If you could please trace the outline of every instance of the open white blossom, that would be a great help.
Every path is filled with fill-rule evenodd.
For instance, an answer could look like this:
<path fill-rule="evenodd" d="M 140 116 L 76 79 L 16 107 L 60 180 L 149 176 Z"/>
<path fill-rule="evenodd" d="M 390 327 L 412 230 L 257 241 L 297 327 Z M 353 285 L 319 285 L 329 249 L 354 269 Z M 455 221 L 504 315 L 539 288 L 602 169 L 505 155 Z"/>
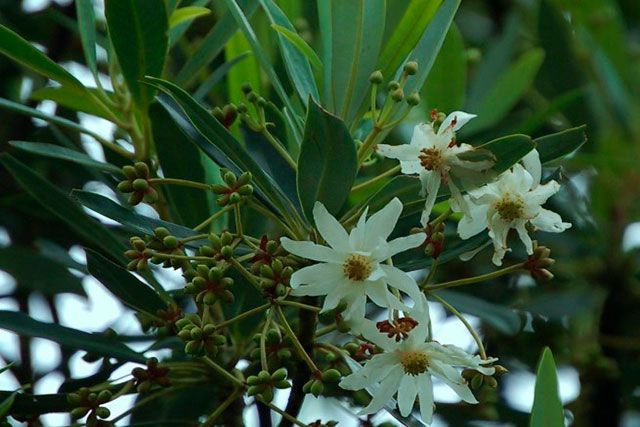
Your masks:
<path fill-rule="evenodd" d="M 476 370 L 486 375 L 493 375 L 495 371 L 494 367 L 484 366 L 498 360 L 494 358 L 483 360 L 478 356 L 472 356 L 460 348 L 452 345 L 443 345 L 429 338 L 429 318 L 426 298 L 423 297 L 409 313 L 414 317 L 402 317 L 392 322 L 375 323 L 365 320 L 361 325 L 359 332 L 368 340 L 382 348 L 384 352 L 373 356 L 363 367 L 344 378 L 340 383 L 341 388 L 352 390 L 367 389 L 372 395 L 372 399 L 368 406 L 363 409 L 362 414 L 376 413 L 391 401 L 397 393 L 397 405 L 401 415 L 405 417 L 410 415 L 417 397 L 419 403 L 421 419 L 427 424 L 431 424 L 434 410 L 433 384 L 432 377 L 438 378 L 454 390 L 467 403 L 478 403 L 458 368 L 466 368 Z M 391 324 L 398 330 L 402 330 L 405 334 L 392 336 L 386 324 Z"/>
<path fill-rule="evenodd" d="M 367 297 L 379 306 L 400 309 L 407 307 L 390 292 L 388 286 L 398 289 L 408 295 L 415 301 L 421 294 L 414 279 L 399 269 L 383 262 L 396 254 L 418 246 L 423 243 L 426 237 L 423 232 L 387 241 L 398 220 L 403 208 L 399 199 L 394 198 L 390 203 L 366 220 L 367 210 L 363 213 L 355 227 L 348 234 L 341 224 L 331 215 L 321 203 L 316 202 L 313 211 L 314 220 L 319 233 L 329 246 L 324 246 L 308 241 L 296 241 L 286 238 L 281 239 L 282 245 L 288 252 L 301 257 L 321 262 L 296 271 L 292 276 L 290 282 L 294 295 L 326 296 L 322 309 L 323 313 L 334 308 L 343 300 L 348 304 L 346 310 L 342 313 L 345 319 L 353 319 L 357 320 L 364 319 Z"/>
<path fill-rule="evenodd" d="M 461 191 L 454 181 L 456 180 L 466 186 L 469 181 L 477 180 L 477 174 L 488 169 L 493 165 L 493 161 L 487 160 L 473 161 L 461 159 L 459 155 L 469 152 L 475 148 L 468 144 L 457 144 L 454 133 L 470 120 L 477 116 L 461 111 L 456 111 L 449 114 L 443 121 L 436 132 L 432 123 L 423 123 L 415 126 L 413 135 L 409 144 L 395 146 L 379 144 L 376 149 L 383 156 L 400 160 L 401 170 L 403 174 L 418 174 L 422 184 L 421 195 L 426 197 L 425 207 L 421 219 L 422 226 L 426 225 L 438 194 L 441 184 L 448 185 L 451 195 L 465 211 L 465 203 Z"/>
<path fill-rule="evenodd" d="M 507 237 L 510 229 L 515 229 L 524 244 L 529 255 L 533 255 L 533 244 L 527 230 L 527 224 L 543 231 L 558 233 L 570 228 L 571 224 L 563 221 L 558 214 L 541 206 L 560 189 L 560 184 L 553 180 L 544 184 L 540 183 L 542 171 L 538 152 L 533 150 L 522 159 L 523 166 L 520 162 L 499 176 L 497 180 L 478 189 L 470 191 L 465 198 L 470 212 L 461 219 L 458 225 L 458 233 L 462 239 L 467 239 L 488 228 L 494 247 L 493 263 L 499 266 L 508 250 Z M 453 209 L 461 210 L 458 206 Z"/>

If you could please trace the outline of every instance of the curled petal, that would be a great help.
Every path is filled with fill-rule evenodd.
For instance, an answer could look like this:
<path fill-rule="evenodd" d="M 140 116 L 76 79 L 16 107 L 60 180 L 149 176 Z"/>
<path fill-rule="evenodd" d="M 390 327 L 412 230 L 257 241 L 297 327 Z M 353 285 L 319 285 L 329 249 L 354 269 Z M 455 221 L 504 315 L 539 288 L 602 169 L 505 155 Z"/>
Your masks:
<path fill-rule="evenodd" d="M 531 224 L 542 231 L 558 233 L 563 231 L 571 227 L 571 223 L 563 222 L 561 217 L 556 213 L 547 209 L 541 208 L 540 212 L 535 218 L 531 220 Z"/>

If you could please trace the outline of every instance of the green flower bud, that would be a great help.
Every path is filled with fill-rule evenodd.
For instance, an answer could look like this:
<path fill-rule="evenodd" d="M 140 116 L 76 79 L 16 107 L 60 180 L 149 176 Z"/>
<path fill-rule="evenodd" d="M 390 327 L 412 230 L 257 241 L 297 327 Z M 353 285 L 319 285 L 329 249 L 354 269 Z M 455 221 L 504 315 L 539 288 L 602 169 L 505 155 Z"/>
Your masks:
<path fill-rule="evenodd" d="M 251 196 L 249 195 L 253 194 L 253 186 L 250 185 L 250 184 L 246 184 L 241 186 L 237 189 L 237 194 L 239 194 L 243 196 Z"/>
<path fill-rule="evenodd" d="M 132 180 L 137 178 L 137 175 L 136 170 L 133 166 L 129 165 L 125 165 L 122 169 L 123 174 L 129 179 Z"/>
<path fill-rule="evenodd" d="M 408 96 L 406 102 L 411 106 L 415 106 L 419 104 L 421 99 L 419 94 L 418 92 L 414 92 Z"/>
<path fill-rule="evenodd" d="M 97 401 L 100 405 L 101 404 L 111 401 L 112 395 L 111 391 L 107 390 L 103 390 L 98 394 Z"/>
<path fill-rule="evenodd" d="M 261 264 L 263 265 L 260 265 L 260 275 L 267 278 L 271 279 L 275 277 L 274 274 L 274 273 L 271 267 L 265 264 Z"/>
<path fill-rule="evenodd" d="M 237 107 L 237 111 L 242 114 L 244 114 L 248 112 L 248 110 L 247 106 L 243 103 L 239 103 L 239 104 Z"/>
<path fill-rule="evenodd" d="M 224 119 L 224 114 L 221 108 L 216 106 L 211 110 L 211 114 L 219 121 L 222 122 Z"/>
<path fill-rule="evenodd" d="M 394 91 L 400 88 L 400 85 L 398 81 L 393 80 L 389 82 L 387 86 L 387 90 L 390 92 Z"/>
<path fill-rule="evenodd" d="M 471 388 L 474 389 L 478 389 L 482 386 L 484 378 L 485 377 L 481 374 L 478 374 L 474 375 L 470 382 Z"/>
<path fill-rule="evenodd" d="M 324 389 L 324 385 L 321 381 L 317 380 L 314 380 L 313 384 L 311 385 L 310 392 L 316 397 L 317 397 L 323 393 Z"/>
<path fill-rule="evenodd" d="M 279 274 L 282 272 L 283 266 L 282 261 L 278 260 L 280 259 L 276 259 L 272 262 L 271 266 L 275 274 Z"/>
<path fill-rule="evenodd" d="M 291 387 L 291 383 L 285 380 L 283 380 L 276 383 L 275 382 L 275 387 L 279 389 L 287 389 Z"/>
<path fill-rule="evenodd" d="M 275 382 L 281 381 L 285 379 L 287 376 L 287 371 L 285 368 L 281 368 L 277 370 L 271 375 L 271 380 Z"/>
<path fill-rule="evenodd" d="M 248 93 L 247 92 L 246 97 L 247 101 L 251 103 L 256 103 L 258 99 L 258 95 L 254 92 L 252 91 Z"/>
<path fill-rule="evenodd" d="M 259 345 L 261 341 L 261 333 L 257 333 L 253 335 L 252 340 L 255 344 Z"/>
<path fill-rule="evenodd" d="M 227 342 L 227 340 L 225 336 L 223 335 L 215 335 L 211 337 L 212 343 L 217 346 L 221 346 L 226 344 Z"/>
<path fill-rule="evenodd" d="M 211 187 L 213 192 L 216 194 L 224 194 L 228 192 L 230 190 L 229 189 L 226 185 L 218 184 L 213 184 Z"/>
<path fill-rule="evenodd" d="M 270 345 L 276 344 L 280 342 L 281 341 L 281 337 L 277 330 L 275 329 L 271 329 L 267 331 L 266 338 L 266 343 Z"/>
<path fill-rule="evenodd" d="M 415 61 L 410 61 L 405 64 L 404 68 L 404 72 L 408 75 L 414 75 L 417 73 L 419 66 L 418 68 L 418 63 Z"/>
<path fill-rule="evenodd" d="M 339 381 L 341 377 L 341 373 L 336 369 L 328 369 L 322 373 L 322 380 L 325 382 L 330 383 L 334 383 Z"/>
<path fill-rule="evenodd" d="M 245 82 L 241 85 L 241 89 L 243 93 L 247 94 L 251 92 L 252 91 L 252 87 L 250 83 L 249 82 Z"/>
<path fill-rule="evenodd" d="M 128 199 L 128 203 L 133 206 L 135 206 L 139 204 L 143 199 L 144 195 L 142 193 L 136 192 L 131 193 L 131 194 Z"/>
<path fill-rule="evenodd" d="M 78 405 L 82 400 L 82 399 L 79 394 L 75 393 L 71 393 L 67 395 L 67 402 L 71 404 Z"/>
<path fill-rule="evenodd" d="M 236 183 L 237 179 L 236 175 L 232 172 L 228 170 L 221 176 L 226 184 L 230 186 L 234 186 Z"/>
<path fill-rule="evenodd" d="M 203 326 L 203 331 L 206 336 L 210 336 L 214 334 L 216 331 L 216 326 L 212 324 L 207 324 Z"/>
<path fill-rule="evenodd" d="M 229 257 L 230 259 L 233 255 L 233 249 L 231 246 L 227 245 L 222 247 L 220 252 L 223 257 L 228 259 Z"/>
<path fill-rule="evenodd" d="M 144 193 L 143 199 L 146 203 L 151 204 L 153 204 L 157 202 L 159 197 L 158 194 L 155 189 L 151 188 L 149 188 L 145 194 Z"/>
<path fill-rule="evenodd" d="M 271 402 L 273 398 L 273 391 L 271 388 L 267 388 L 261 393 L 260 393 L 263 400 L 267 402 Z"/>
<path fill-rule="evenodd" d="M 247 184 L 251 181 L 252 177 L 252 174 L 249 172 L 244 172 L 238 177 L 237 181 L 237 185 L 240 186 L 242 186 Z"/>
<path fill-rule="evenodd" d="M 395 102 L 401 102 L 404 98 L 404 93 L 402 89 L 403 88 L 399 88 L 393 91 L 392 91 L 390 95 L 392 100 Z"/>
<path fill-rule="evenodd" d="M 282 297 L 286 295 L 287 293 L 287 289 L 285 285 L 281 283 L 276 284 L 275 293 L 277 297 Z"/>
<path fill-rule="evenodd" d="M 258 384 L 260 383 L 259 380 L 258 376 L 252 375 L 248 377 L 246 381 L 249 386 L 253 386 Z"/>
<path fill-rule="evenodd" d="M 234 236 L 230 232 L 226 231 L 224 231 L 221 235 L 221 244 L 224 245 L 228 245 L 232 243 Z"/>
<path fill-rule="evenodd" d="M 496 388 L 497 386 L 497 380 L 492 376 L 484 376 L 484 383 L 488 386 L 492 388 Z"/>
<path fill-rule="evenodd" d="M 202 299 L 202 302 L 205 304 L 210 306 L 211 305 L 215 304 L 215 303 L 217 299 L 216 295 L 212 292 L 209 292 L 205 293 Z"/>
<path fill-rule="evenodd" d="M 203 331 L 202 329 L 198 327 L 195 327 L 190 330 L 190 335 L 192 340 L 201 340 L 203 336 Z"/>
<path fill-rule="evenodd" d="M 174 249 L 178 247 L 179 243 L 179 241 L 175 236 L 169 235 L 170 236 L 166 236 L 163 240 L 163 244 L 166 248 L 170 249 Z"/>
<path fill-rule="evenodd" d="M 257 102 L 258 106 L 264 108 L 267 104 L 267 103 L 266 99 L 260 96 L 259 96 L 257 100 Z"/>
<path fill-rule="evenodd" d="M 144 178 L 149 177 L 150 172 L 148 167 L 146 163 L 142 162 L 136 162 L 134 165 L 135 170 L 138 176 Z"/>
<path fill-rule="evenodd" d="M 382 83 L 384 79 L 384 77 L 381 71 L 382 70 L 375 70 L 369 77 L 369 81 L 373 84 L 378 85 Z"/>
<path fill-rule="evenodd" d="M 144 393 L 148 392 L 151 388 L 152 384 L 148 381 L 145 381 L 141 383 L 136 388 L 139 393 Z"/>
<path fill-rule="evenodd" d="M 92 405 L 97 403 L 97 393 L 90 393 L 86 398 L 89 403 L 92 404 Z"/>
<path fill-rule="evenodd" d="M 291 351 L 287 348 L 282 348 L 277 351 L 276 355 L 279 360 L 285 361 L 291 359 L 292 355 Z"/>
<path fill-rule="evenodd" d="M 142 271 L 146 270 L 148 266 L 148 262 L 147 259 L 143 258 L 137 261 L 136 270 L 138 271 Z"/>
<path fill-rule="evenodd" d="M 249 396 L 253 396 L 258 394 L 262 391 L 263 387 L 260 385 L 253 385 L 255 386 L 250 386 L 247 391 L 247 395 Z"/>
<path fill-rule="evenodd" d="M 179 319 L 176 323 L 177 328 L 181 329 L 191 325 L 191 324 L 190 320 L 186 318 L 181 318 L 183 319 Z"/>
<path fill-rule="evenodd" d="M 348 333 L 351 329 L 350 324 L 349 322 L 342 319 L 340 319 L 340 320 L 336 322 L 336 329 L 341 333 Z"/>
<path fill-rule="evenodd" d="M 303 392 L 307 394 L 310 393 L 311 389 L 311 387 L 315 381 L 316 380 L 312 380 L 314 379 L 310 380 L 303 385 Z"/>
<path fill-rule="evenodd" d="M 202 343 L 199 341 L 190 341 L 186 343 L 185 349 L 185 353 L 194 355 L 198 353 L 199 353 L 202 348 Z"/>
<path fill-rule="evenodd" d="M 278 246 L 277 242 L 271 240 L 267 242 L 266 246 L 266 250 L 269 254 L 273 254 L 277 250 Z"/>
<path fill-rule="evenodd" d="M 133 190 L 136 191 L 143 191 L 147 189 L 149 185 L 146 179 L 138 178 L 133 181 L 132 186 Z"/>
<path fill-rule="evenodd" d="M 129 193 L 133 191 L 133 186 L 131 181 L 122 181 L 118 183 L 117 188 L 120 191 L 124 193 Z"/>
<path fill-rule="evenodd" d="M 185 341 L 187 341 L 191 340 L 191 334 L 190 330 L 183 329 L 178 332 L 178 337 Z"/>
<path fill-rule="evenodd" d="M 239 203 L 241 199 L 241 195 L 239 193 L 235 192 L 234 192 L 230 194 L 228 198 L 228 203 L 231 204 L 235 204 Z"/>
<path fill-rule="evenodd" d="M 250 353 L 250 358 L 255 360 L 259 359 L 261 355 L 260 348 L 254 348 Z"/>
<path fill-rule="evenodd" d="M 109 409 L 105 407 L 98 407 L 95 412 L 98 417 L 104 419 L 108 418 L 111 414 Z"/>
<path fill-rule="evenodd" d="M 258 378 L 260 383 L 262 384 L 268 382 L 271 378 L 271 376 L 268 371 L 263 370 L 258 373 Z"/>
<path fill-rule="evenodd" d="M 79 408 L 74 408 L 70 413 L 73 418 L 78 418 L 78 419 L 83 417 L 89 413 L 90 409 L 89 407 L 77 407 Z"/>

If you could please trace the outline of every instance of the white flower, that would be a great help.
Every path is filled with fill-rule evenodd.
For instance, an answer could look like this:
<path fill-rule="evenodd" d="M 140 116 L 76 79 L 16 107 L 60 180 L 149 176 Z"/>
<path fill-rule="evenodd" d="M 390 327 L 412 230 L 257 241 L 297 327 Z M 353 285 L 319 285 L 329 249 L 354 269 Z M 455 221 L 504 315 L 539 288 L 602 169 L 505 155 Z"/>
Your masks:
<path fill-rule="evenodd" d="M 378 306 L 400 309 L 407 307 L 390 292 L 388 286 L 395 288 L 407 294 L 415 301 L 421 294 L 415 280 L 399 269 L 382 263 L 394 255 L 422 244 L 426 237 L 424 233 L 419 233 L 386 242 L 394 228 L 403 208 L 402 203 L 395 197 L 390 203 L 366 220 L 367 209 L 348 235 L 342 226 L 326 209 L 321 203 L 316 202 L 313 211 L 316 228 L 329 246 L 322 246 L 309 241 L 296 241 L 286 238 L 281 239 L 282 245 L 288 252 L 320 263 L 299 269 L 292 276 L 290 282 L 294 295 L 326 296 L 322 310 L 327 311 L 333 309 L 343 300 L 348 304 L 343 316 L 347 319 L 364 319 L 367 296 Z"/>
<path fill-rule="evenodd" d="M 458 224 L 458 233 L 462 239 L 468 239 L 487 228 L 494 245 L 493 263 L 499 266 L 505 254 L 509 249 L 507 245 L 507 236 L 510 229 L 515 229 L 524 244 L 529 255 L 533 255 L 533 244 L 526 227 L 528 223 L 535 228 L 544 231 L 558 233 L 571 227 L 570 223 L 563 222 L 558 214 L 541 207 L 545 202 L 560 189 L 560 185 L 553 179 L 545 184 L 540 184 L 541 174 L 541 166 L 537 150 L 533 150 L 522 159 L 524 166 L 518 163 L 498 177 L 497 181 L 486 185 L 478 189 L 470 191 L 465 198 L 469 203 L 470 214 L 463 217 Z M 454 209 L 460 209 L 454 205 Z"/>
<path fill-rule="evenodd" d="M 434 341 L 429 341 L 429 321 L 426 298 L 423 297 L 410 312 L 414 316 L 417 323 L 404 340 L 397 340 L 389 337 L 387 333 L 381 333 L 371 321 L 364 321 L 359 332 L 368 340 L 382 348 L 384 352 L 373 356 L 363 367 L 343 379 L 339 384 L 343 389 L 358 390 L 366 388 L 373 394 L 370 404 L 361 412 L 368 414 L 377 412 L 390 402 L 397 392 L 397 406 L 402 416 L 406 417 L 410 415 L 417 397 L 419 403 L 421 418 L 427 424 L 431 424 L 434 406 L 432 376 L 440 379 L 450 387 L 467 403 L 478 403 L 469 388 L 467 382 L 456 368 L 467 368 L 476 370 L 486 375 L 493 375 L 495 368 L 483 366 L 498 360 L 494 358 L 483 360 L 478 356 L 473 356 L 456 346 L 442 345 Z"/>
<path fill-rule="evenodd" d="M 421 219 L 422 226 L 426 226 L 432 209 L 435 203 L 441 183 L 447 184 L 453 197 L 464 210 L 466 206 L 461 193 L 453 178 L 465 183 L 474 179 L 478 172 L 486 170 L 492 166 L 493 162 L 488 160 L 474 161 L 462 160 L 459 155 L 475 149 L 470 144 L 457 144 L 455 140 L 455 132 L 477 115 L 456 111 L 449 114 L 435 133 L 432 123 L 424 123 L 416 125 L 410 144 L 394 146 L 379 144 L 377 149 L 380 154 L 386 157 L 400 160 L 402 174 L 419 174 L 422 186 L 421 195 L 426 197 L 425 207 Z"/>

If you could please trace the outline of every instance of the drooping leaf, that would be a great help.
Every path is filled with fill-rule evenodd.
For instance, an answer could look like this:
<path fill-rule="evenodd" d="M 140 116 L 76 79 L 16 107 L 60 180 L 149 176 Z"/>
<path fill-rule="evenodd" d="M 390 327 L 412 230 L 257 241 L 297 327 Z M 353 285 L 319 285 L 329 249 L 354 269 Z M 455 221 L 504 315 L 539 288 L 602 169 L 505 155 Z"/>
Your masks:
<path fill-rule="evenodd" d="M 494 154 L 496 161 L 492 168 L 495 173 L 501 173 L 507 170 L 521 159 L 535 147 L 534 143 L 529 136 L 525 135 L 516 134 L 499 138 L 488 142 L 477 147 L 488 150 Z"/>
<path fill-rule="evenodd" d="M 166 308 L 166 305 L 154 290 L 144 283 L 139 280 L 132 274 L 128 271 L 110 261 L 94 251 L 87 249 L 86 253 L 87 257 L 87 267 L 90 273 L 123 303 L 136 310 L 144 312 L 151 315 L 155 315 L 158 310 Z"/>
<path fill-rule="evenodd" d="M 150 102 L 151 96 L 150 92 L 151 88 L 145 85 L 140 81 L 146 76 L 160 76 L 164 66 L 168 43 L 168 20 L 164 0 L 105 0 L 105 13 L 111 41 L 126 83 L 133 97 L 142 109 Z"/>
<path fill-rule="evenodd" d="M 95 12 L 94 5 L 92 0 L 78 0 L 75 2 L 76 8 L 76 12 L 78 20 L 78 28 L 79 32 L 85 59 L 87 65 L 96 79 L 98 74 L 97 64 L 96 47 Z"/>
<path fill-rule="evenodd" d="M 79 96 L 77 89 L 62 86 L 60 87 L 47 87 L 41 88 L 31 93 L 31 98 L 38 101 L 45 100 L 51 100 L 62 106 L 78 111 L 93 115 L 107 119 L 111 119 L 116 115 L 103 104 L 98 102 L 92 96 Z M 98 89 L 86 89 L 90 93 L 95 93 Z"/>
<path fill-rule="evenodd" d="M 272 28 L 288 40 L 306 57 L 310 64 L 316 71 L 321 73 L 323 69 L 323 65 L 317 54 L 298 33 L 279 25 L 273 24 Z"/>
<path fill-rule="evenodd" d="M 543 352 L 538 367 L 537 371 L 533 406 L 530 421 L 530 427 L 565 427 L 563 407 L 559 394 L 557 374 L 555 363 L 551 350 L 547 347 Z"/>
<path fill-rule="evenodd" d="M 350 1 L 328 0 L 323 2 L 318 2 L 321 34 L 323 42 L 322 61 L 324 65 L 323 92 L 322 102 L 327 109 L 340 117 L 350 126 L 365 99 L 370 87 L 368 77 L 375 69 L 380 51 L 384 32 L 386 3 L 382 0 L 354 0 Z"/>
<path fill-rule="evenodd" d="M 146 359 L 142 354 L 136 352 L 119 342 L 100 334 L 89 333 L 52 323 L 41 322 L 32 318 L 25 313 L 0 310 L 0 328 L 14 332 L 21 336 L 44 338 L 55 342 L 69 349 L 82 350 L 101 355 L 133 362 L 145 363 Z"/>
<path fill-rule="evenodd" d="M 42 156 L 49 157 L 72 162 L 93 168 L 116 174 L 121 174 L 121 169 L 116 166 L 109 163 L 98 161 L 81 152 L 60 146 L 51 144 L 22 141 L 9 141 L 10 145 L 24 151 Z"/>
<path fill-rule="evenodd" d="M 82 286 L 81 279 L 69 272 L 65 266 L 59 264 L 53 260 L 25 247 L 13 245 L 5 248 L 0 248 L 0 268 L 14 277 L 19 287 L 33 291 L 37 291 L 49 296 L 61 293 L 73 293 L 78 295 L 85 296 L 84 290 Z"/>
<path fill-rule="evenodd" d="M 313 207 L 316 201 L 323 203 L 329 212 L 335 215 L 339 212 L 348 196 L 357 172 L 357 156 L 354 142 L 344 122 L 339 118 L 331 114 L 310 98 L 309 103 L 304 136 L 298 161 L 297 186 L 301 204 L 307 218 L 311 220 Z"/>
<path fill-rule="evenodd" d="M 0 157 L 0 162 L 4 165 L 21 187 L 29 193 L 40 205 L 57 217 L 86 241 L 91 243 L 95 247 L 102 249 L 115 259 L 123 259 L 122 253 L 127 248 L 118 239 L 101 224 L 85 214 L 81 207 L 66 194 L 27 166 L 9 155 L 3 153 Z"/>
<path fill-rule="evenodd" d="M 279 45 L 286 69 L 290 79 L 293 83 L 302 102 L 305 103 L 310 96 L 317 100 L 319 99 L 319 95 L 309 61 L 305 55 L 299 50 L 300 40 L 305 47 L 306 43 L 300 39 L 297 45 L 290 40 L 291 36 L 287 37 L 278 32 L 277 36 Z M 262 6 L 268 18 L 272 25 L 276 25 L 294 35 L 296 35 L 294 26 L 289 21 L 287 17 L 280 9 L 273 0 L 261 0 Z"/>
<path fill-rule="evenodd" d="M 586 126 L 584 125 L 578 127 L 572 128 L 559 132 L 541 137 L 533 140 L 540 155 L 540 159 L 543 164 L 560 158 L 571 153 L 581 147 L 587 140 L 586 131 Z"/>
<path fill-rule="evenodd" d="M 189 180 L 197 182 L 205 182 L 205 172 L 201 162 L 199 149 L 191 143 L 177 126 L 167 111 L 157 103 L 153 103 L 149 109 L 149 114 L 154 142 L 164 176 L 168 178 L 175 178 Z M 200 189 L 174 186 L 168 186 L 166 190 L 170 199 L 181 219 L 183 224 L 189 227 L 197 226 L 214 212 L 210 208 L 206 192 Z"/>
<path fill-rule="evenodd" d="M 73 75 L 57 64 L 26 40 L 11 30 L 0 24 L 0 52 L 17 62 L 42 75 L 50 79 L 58 82 L 71 88 L 76 88 L 80 94 L 84 90 L 84 86 Z"/>
<path fill-rule="evenodd" d="M 184 6 L 186 7 L 181 7 L 174 10 L 169 19 L 169 28 L 173 28 L 177 26 L 182 23 L 194 20 L 211 12 L 208 8 L 204 7 L 194 6 Z"/>

